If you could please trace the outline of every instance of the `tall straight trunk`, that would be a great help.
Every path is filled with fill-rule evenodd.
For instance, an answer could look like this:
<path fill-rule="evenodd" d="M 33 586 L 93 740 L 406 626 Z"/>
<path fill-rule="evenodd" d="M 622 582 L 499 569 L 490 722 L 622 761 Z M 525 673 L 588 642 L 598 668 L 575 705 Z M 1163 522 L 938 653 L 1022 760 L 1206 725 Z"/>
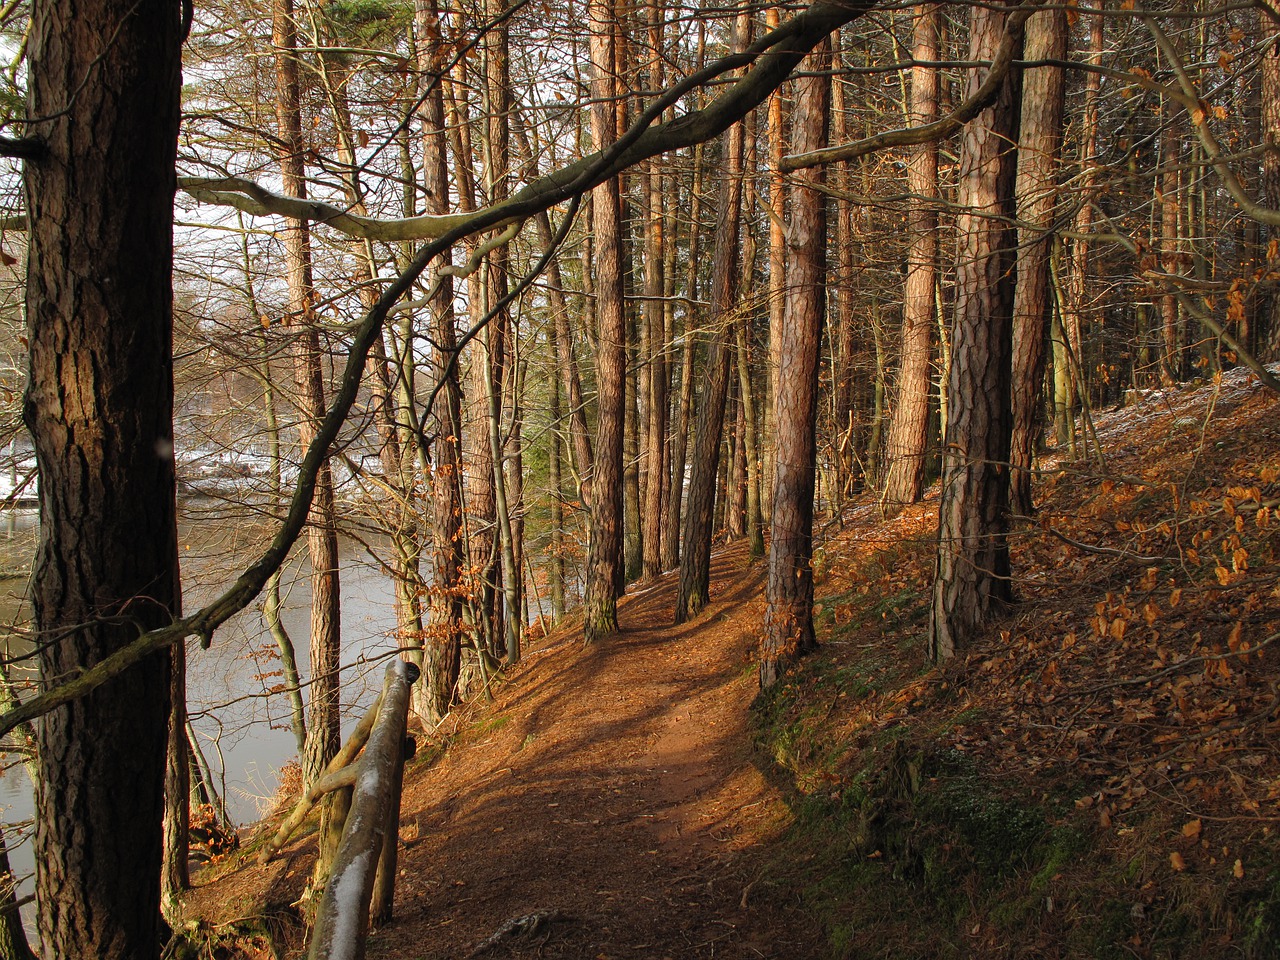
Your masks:
<path fill-rule="evenodd" d="M 566 569 L 564 535 L 566 516 L 564 501 L 562 464 L 565 446 L 562 440 L 563 415 L 560 382 L 553 376 L 549 385 L 550 415 L 551 422 L 548 479 L 551 513 L 550 547 L 547 559 L 549 592 L 553 621 L 559 621 L 566 613 L 565 590 Z"/>
<path fill-rule="evenodd" d="M 736 351 L 738 387 L 743 414 L 742 423 L 742 441 L 746 473 L 745 534 L 748 541 L 749 555 L 753 560 L 764 556 L 764 534 L 763 530 L 759 443 L 757 424 L 757 407 L 751 371 L 748 329 L 746 322 L 738 324 Z"/>
<path fill-rule="evenodd" d="M 642 516 L 643 572 L 645 579 L 655 579 L 662 571 L 661 542 L 663 478 L 666 473 L 666 440 L 669 399 L 669 376 L 667 372 L 665 326 L 666 250 L 665 223 L 661 186 L 662 169 L 657 161 L 651 161 L 643 179 L 645 247 L 645 299 L 643 316 L 645 357 L 646 363 L 641 375 L 646 378 L 647 392 L 644 458 L 647 478 Z M 651 66 L 651 89 L 660 89 L 661 75 L 656 66 Z M 655 19 L 661 16 L 660 8 L 655 4 L 653 15 Z"/>
<path fill-rule="evenodd" d="M 643 570 L 643 551 L 641 515 L 642 491 L 641 450 L 644 442 L 641 436 L 640 400 L 642 391 L 648 392 L 642 381 L 647 377 L 647 364 L 643 367 L 632 359 L 635 352 L 637 319 L 634 311 L 627 310 L 628 374 L 626 382 L 623 485 L 624 507 L 624 554 L 623 577 L 618 586 L 619 594 L 625 589 L 626 583 L 640 578 Z M 624 286 L 630 274 L 626 245 L 624 244 Z M 622 209 L 624 225 L 628 220 L 625 201 Z M 624 292 L 624 310 L 630 301 Z M 626 227 L 622 231 L 625 238 Z"/>
<path fill-rule="evenodd" d="M 908 164 L 908 229 L 909 243 L 902 318 L 902 350 L 896 402 L 892 411 L 886 456 L 886 475 L 883 498 L 886 513 L 897 513 L 903 505 L 918 502 L 923 492 L 926 458 L 931 386 L 931 356 L 936 284 L 938 147 L 936 141 L 912 147 Z M 928 64 L 939 59 L 939 7 L 928 2 L 917 7 L 914 16 L 913 59 L 909 112 L 912 125 L 925 125 L 938 116 L 938 71 Z"/>
<path fill-rule="evenodd" d="M 618 631 L 616 603 L 621 591 L 623 568 L 623 462 L 627 361 L 627 329 L 623 299 L 620 183 L 613 177 L 593 190 L 597 359 L 597 426 L 593 472 L 590 482 L 590 538 L 584 597 L 584 642 L 595 643 Z M 615 37 L 618 28 L 616 12 L 611 0 L 591 0 L 588 9 L 593 76 L 592 134 L 597 150 L 614 143 L 617 135 L 615 103 L 619 83 L 614 75 Z"/>
<path fill-rule="evenodd" d="M 1034 511 L 1031 487 L 1031 470 L 1042 417 L 1045 349 L 1053 300 L 1049 272 L 1055 243 L 1052 230 L 1057 204 L 1057 175 L 1061 150 L 1066 75 L 1059 65 L 1037 67 L 1024 72 L 1016 190 L 1018 201 L 1019 245 L 1012 339 L 1012 428 L 1010 452 L 1010 501 L 1013 512 L 1028 516 Z M 1027 23 L 1025 57 L 1030 61 L 1062 61 L 1066 58 L 1068 29 L 1066 9 L 1052 8 L 1035 13 Z"/>
<path fill-rule="evenodd" d="M 414 709 L 428 723 L 439 723 L 455 702 L 460 667 L 463 624 L 463 566 L 466 560 L 462 534 L 462 435 L 461 392 L 456 365 L 451 363 L 456 347 L 453 281 L 442 269 L 451 265 L 448 253 L 436 269 L 432 282 L 436 292 L 429 306 L 434 345 L 431 362 L 434 382 L 444 386 L 431 412 L 436 440 L 430 480 L 432 515 L 431 588 L 428 595 L 428 628 L 422 642 L 422 676 Z M 418 114 L 422 124 L 424 212 L 443 213 L 449 209 L 446 122 L 441 79 L 446 68 L 445 46 L 441 36 L 437 0 L 418 0 L 415 12 L 420 67 L 427 85 Z"/>
<path fill-rule="evenodd" d="M 1265 43 L 1261 66 L 1260 117 L 1261 135 L 1259 142 L 1280 142 L 1280 13 L 1274 0 L 1268 0 L 1267 9 L 1258 11 L 1262 37 L 1270 43 Z M 1258 342 L 1267 346 L 1264 353 L 1274 359 L 1280 358 L 1280 291 L 1273 289 L 1267 297 L 1262 313 L 1265 329 L 1259 333 Z M 1263 195 L 1269 209 L 1280 209 L 1280 158 L 1275 150 L 1267 150 L 1262 155 L 1260 176 Z M 1269 234 L 1272 240 L 1280 238 L 1280 228 L 1270 227 Z"/>
<path fill-rule="evenodd" d="M 340 747 L 340 720 L 339 709 L 340 595 L 335 504 L 331 470 L 326 462 L 317 474 L 315 493 L 309 518 L 307 543 L 311 568 L 311 684 L 306 748 L 303 759 L 303 776 L 306 784 L 312 784 Z M 293 367 L 300 447 L 305 451 L 314 438 L 325 407 L 320 345 L 314 314 L 315 295 L 312 277 L 310 234 L 306 222 L 294 222 L 283 227 L 288 293 L 288 326 L 293 332 Z M 273 42 L 276 52 L 276 98 L 278 157 L 283 192 L 290 197 L 306 198 L 297 33 L 292 0 L 273 0 Z"/>
<path fill-rule="evenodd" d="M 768 316 L 769 332 L 767 364 L 768 373 L 765 405 L 762 515 L 766 523 L 771 523 L 776 456 L 774 412 L 778 385 L 778 362 L 784 338 L 786 248 L 784 230 L 786 180 L 781 170 L 781 159 L 785 151 L 784 96 L 779 89 L 770 96 L 767 107 L 768 151 L 768 239 Z M 781 14 L 777 5 L 769 5 L 765 12 L 765 28 L 770 31 L 779 27 Z"/>
<path fill-rule="evenodd" d="M 1181 259 L 1180 216 L 1179 190 L 1180 184 L 1181 142 L 1174 116 L 1181 107 L 1170 98 L 1165 98 L 1166 125 L 1160 139 L 1161 170 L 1158 193 L 1161 268 L 1166 274 L 1175 275 L 1179 272 Z M 1180 311 L 1176 296 L 1171 290 L 1159 297 L 1162 321 L 1162 339 L 1161 380 L 1167 387 L 1182 380 L 1183 356 L 1179 337 Z"/>
<path fill-rule="evenodd" d="M 1076 236 L 1070 247 L 1070 267 L 1066 285 L 1067 295 L 1061 321 L 1063 329 L 1060 344 L 1065 359 L 1063 381 L 1068 389 L 1055 397 L 1063 401 L 1062 406 L 1055 400 L 1055 430 L 1059 443 L 1074 443 L 1074 414 L 1083 392 L 1087 387 L 1086 370 L 1081 363 L 1087 302 L 1091 295 L 1091 285 L 1088 278 L 1091 258 L 1089 241 L 1085 238 L 1092 232 L 1094 215 L 1092 198 L 1097 189 L 1095 185 L 1098 152 L 1101 75 L 1097 70 L 1085 74 L 1084 102 L 1080 133 L 1080 163 L 1083 175 L 1078 189 L 1080 200 L 1073 231 Z M 1104 16 L 1093 16 L 1090 23 L 1089 64 L 1095 67 L 1101 66 L 1105 51 Z"/>
<path fill-rule="evenodd" d="M 696 351 L 692 303 L 697 300 L 699 291 L 697 266 L 700 252 L 700 220 L 702 209 L 701 193 L 703 170 L 703 146 L 694 147 L 690 215 L 689 254 L 685 279 L 685 295 L 687 302 L 685 328 L 680 349 L 681 362 L 679 378 L 680 386 L 670 444 L 670 490 L 665 521 L 666 527 L 663 539 L 663 570 L 670 570 L 679 566 L 681 555 L 680 543 L 689 435 L 694 389 Z"/>
<path fill-rule="evenodd" d="M 732 330 L 738 290 L 738 240 L 742 191 L 743 126 L 736 123 L 722 134 L 723 168 L 721 175 L 718 216 L 713 255 L 708 327 L 713 331 L 707 357 L 693 450 L 693 468 L 682 530 L 683 552 L 674 620 L 678 624 L 698 614 L 708 601 L 711 545 L 730 366 L 734 336 Z M 736 44 L 745 43 L 746 31 L 745 17 L 738 17 Z"/>
<path fill-rule="evenodd" d="M 494 519 L 499 548 L 494 584 L 502 590 L 501 642 L 496 644 L 510 663 L 520 660 L 520 571 L 517 566 L 513 510 L 515 503 L 507 486 L 507 432 L 504 428 L 504 403 L 516 374 L 513 360 L 514 338 L 509 310 L 504 307 L 491 319 L 484 335 L 488 347 L 483 358 L 489 365 L 487 382 L 489 440 L 493 473 Z M 510 196 L 510 122 L 511 104 L 508 21 L 505 0 L 485 0 L 485 14 L 492 24 L 483 34 L 486 135 L 482 142 L 489 201 L 498 204 Z M 495 310 L 509 292 L 509 253 L 505 244 L 488 253 L 482 274 L 489 310 Z"/>
<path fill-rule="evenodd" d="M 170 2 L 44 0 L 31 5 L 26 135 L 42 145 L 43 155 L 25 163 L 25 206 L 28 224 L 26 312 L 29 373 L 23 415 L 34 445 L 40 478 L 39 544 L 30 582 L 40 689 L 53 688 L 180 615 L 172 422 L 172 229 L 180 82 L 180 9 Z M 38 937 L 50 957 L 149 960 L 159 957 L 163 797 L 171 667 L 169 650 L 152 653 L 114 679 L 36 721 L 36 888 Z"/>
<path fill-rule="evenodd" d="M 1013 230 L 1019 91 L 1012 75 L 1002 85 L 994 103 L 968 124 L 961 144 L 958 193 L 956 297 L 940 509 L 939 540 L 930 632 L 930 653 L 939 661 L 955 656 L 989 615 L 1011 600 L 1007 538 L 1009 477 L 1011 327 L 1016 254 Z M 990 61 L 1003 30 L 1007 7 L 970 8 L 970 60 Z M 978 69 L 970 76 L 970 92 L 981 82 Z"/>
<path fill-rule="evenodd" d="M 816 423 L 819 362 L 826 301 L 826 207 L 823 169 L 816 166 L 795 174 L 787 242 L 792 255 L 787 268 L 786 331 L 781 351 L 775 410 L 776 469 L 763 641 L 758 676 L 762 690 L 775 685 L 790 664 L 816 646 L 812 616 L 813 598 L 812 546 L 816 467 Z M 810 74 L 799 79 L 793 123 L 793 151 L 798 154 L 822 148 L 826 143 L 830 86 L 830 52 L 825 41 L 805 61 Z"/>
<path fill-rule="evenodd" d="M 739 334 L 745 320 L 741 319 L 733 328 L 734 341 L 730 362 L 728 410 L 732 419 L 726 440 L 728 445 L 725 478 L 725 517 L 724 530 L 725 540 L 729 542 L 745 538 L 746 530 L 746 461 L 744 445 L 745 417 L 741 397 L 738 370 L 737 344 L 740 338 Z"/>
<path fill-rule="evenodd" d="M 854 312 L 854 268 L 857 240 L 854 205 L 848 196 L 852 188 L 849 163 L 834 164 L 830 174 L 838 194 L 834 201 L 834 219 L 833 243 L 836 261 L 834 279 L 835 314 L 831 324 L 833 427 L 831 442 L 834 449 L 837 501 L 836 510 L 853 491 L 857 466 L 855 437 L 856 397 L 858 382 L 854 358 L 858 340 Z M 837 79 L 831 87 L 831 134 L 833 142 L 840 143 L 851 139 L 845 102 L 845 84 Z M 832 73 L 839 78 L 844 66 L 844 54 L 837 34 L 832 41 Z"/>

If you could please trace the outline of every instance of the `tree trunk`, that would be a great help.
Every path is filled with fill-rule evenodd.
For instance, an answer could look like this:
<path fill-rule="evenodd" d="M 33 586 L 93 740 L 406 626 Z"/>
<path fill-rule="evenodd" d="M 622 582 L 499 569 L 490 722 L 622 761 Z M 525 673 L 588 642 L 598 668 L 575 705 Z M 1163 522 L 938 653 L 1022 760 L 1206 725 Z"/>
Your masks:
<path fill-rule="evenodd" d="M 666 472 L 666 439 L 669 399 L 669 376 L 667 372 L 664 309 L 666 246 L 660 164 L 652 160 L 644 177 L 645 276 L 644 337 L 646 367 L 643 372 L 648 386 L 646 407 L 645 452 L 647 479 L 642 517 L 643 575 L 649 581 L 662 573 L 661 541 L 663 478 Z M 650 89 L 660 89 L 662 81 L 655 49 L 651 72 Z"/>
<path fill-rule="evenodd" d="M 434 345 L 432 353 L 432 379 L 443 387 L 431 412 L 436 436 L 431 474 L 432 518 L 431 588 L 428 595 L 428 628 L 422 644 L 422 676 L 414 708 L 426 722 L 435 725 L 449 712 L 457 696 L 463 627 L 463 568 L 466 558 L 462 529 L 462 435 L 461 391 L 455 359 L 456 345 L 453 280 L 440 269 L 449 266 L 451 258 L 447 255 L 436 269 L 433 285 L 439 285 L 429 306 Z M 419 47 L 419 65 L 429 86 L 418 113 L 422 124 L 425 213 L 446 213 L 449 208 L 446 125 L 442 86 L 436 81 L 447 67 L 436 0 L 418 0 L 415 13 Z"/>
<path fill-rule="evenodd" d="M 22 919 L 17 903 L 16 885 L 10 865 L 4 833 L 0 829 L 0 912 L 0 954 L 0 960 L 37 960 L 29 945 Z"/>
<path fill-rule="evenodd" d="M 816 423 L 819 361 L 826 302 L 826 209 L 823 168 L 819 166 L 796 173 L 788 240 L 792 254 L 787 270 L 786 335 L 779 358 L 779 375 L 775 409 L 775 481 L 763 641 L 758 675 L 762 690 L 775 685 L 789 664 L 814 648 L 812 547 L 816 464 Z M 793 126 L 793 153 L 817 150 L 826 144 L 830 88 L 829 55 L 824 42 L 805 63 L 812 74 L 799 79 Z"/>
<path fill-rule="evenodd" d="M 181 896 L 190 888 L 189 857 L 190 798 L 190 759 L 186 728 L 187 719 L 186 698 L 186 660 L 184 643 L 177 643 L 171 649 L 170 694 L 170 711 L 166 752 L 164 833 L 164 857 L 161 904 L 163 915 L 172 926 L 179 916 Z"/>
<path fill-rule="evenodd" d="M 931 387 L 931 355 L 935 297 L 938 218 L 936 208 L 938 161 L 938 144 L 931 142 L 912 147 L 908 167 L 908 225 L 909 244 L 902 317 L 902 351 L 895 405 L 892 412 L 887 451 L 886 478 L 883 498 L 887 514 L 897 513 L 903 505 L 917 502 L 923 494 Z M 938 115 L 938 70 L 928 65 L 939 58 L 939 8 L 933 3 L 917 6 L 914 19 L 913 66 L 909 110 L 911 123 L 919 126 L 933 121 Z"/>
<path fill-rule="evenodd" d="M 937 570 L 934 588 L 930 638 L 931 655 L 938 661 L 954 656 L 989 615 L 1011 599 L 1007 537 L 1009 477 L 1011 327 L 1015 261 L 1013 219 L 1019 92 L 1012 76 L 1003 84 L 995 102 L 967 125 L 960 152 L 957 231 L 959 236 L 948 414 L 945 434 Z M 970 60 L 989 61 L 1002 33 L 1007 8 L 972 7 L 970 17 Z M 981 82 L 977 69 L 970 80 L 970 92 Z"/>
<path fill-rule="evenodd" d="M 707 357 L 692 457 L 693 463 L 682 530 L 682 551 L 679 587 L 674 619 L 677 625 L 698 614 L 709 600 L 710 557 L 724 419 L 733 341 L 733 311 L 738 294 L 737 275 L 738 241 L 742 186 L 743 125 L 737 123 L 722 134 L 724 165 L 719 193 L 719 208 L 712 265 L 711 308 L 707 324 L 713 331 Z"/>
<path fill-rule="evenodd" d="M 331 471 L 327 463 L 319 471 L 309 519 L 307 543 L 311 567 L 311 685 L 307 742 L 303 760 L 304 783 L 312 783 L 340 746 L 339 686 L 340 620 L 340 596 L 335 505 Z M 283 228 L 289 298 L 288 326 L 294 331 L 293 360 L 300 447 L 307 450 L 326 411 L 319 340 L 315 319 L 309 228 L 303 222 L 293 222 Z M 278 157 L 283 191 L 288 196 L 303 198 L 307 196 L 304 162 L 305 145 L 302 134 L 297 34 L 292 0 L 275 0 L 273 7 L 273 42 L 276 52 L 276 97 Z"/>
<path fill-rule="evenodd" d="M 1042 419 L 1045 349 L 1053 300 L 1050 279 L 1050 262 L 1054 248 L 1053 224 L 1057 205 L 1057 173 L 1061 149 L 1065 90 L 1064 71 L 1060 66 L 1040 66 L 1024 73 L 1016 193 L 1018 199 L 1019 247 L 1013 321 L 1011 475 L 1010 501 L 1013 512 L 1028 516 L 1034 511 L 1031 490 L 1031 470 Z M 1037 12 L 1028 20 L 1025 57 L 1030 61 L 1066 59 L 1068 29 L 1066 9 L 1052 8 Z"/>
<path fill-rule="evenodd" d="M 692 307 L 686 310 L 685 328 L 681 346 L 680 387 L 671 439 L 671 467 L 670 490 L 665 521 L 663 560 L 663 571 L 677 568 L 681 561 L 680 534 L 682 522 L 690 422 L 694 391 L 695 363 L 697 351 L 693 328 Z M 689 258 L 686 272 L 685 295 L 690 304 L 696 300 L 699 292 L 697 265 L 702 231 L 700 226 L 703 147 L 694 148 L 690 214 Z"/>
<path fill-rule="evenodd" d="M 769 186 L 768 211 L 769 223 L 768 286 L 769 336 L 767 393 L 765 399 L 764 445 L 765 453 L 762 482 L 763 493 L 762 515 L 766 523 L 771 523 L 776 456 L 774 415 L 778 385 L 778 364 L 784 338 L 786 251 L 784 229 L 786 179 L 780 168 L 786 141 L 783 92 L 778 89 L 768 99 L 768 154 Z M 778 27 L 781 16 L 777 5 L 769 5 L 765 12 L 767 31 Z"/>
<path fill-rule="evenodd" d="M 1179 202 L 1181 147 L 1175 115 L 1182 107 L 1166 96 L 1165 101 L 1165 126 L 1160 139 L 1160 154 L 1161 168 L 1157 198 L 1159 211 L 1161 268 L 1167 275 L 1174 276 L 1179 273 L 1181 261 L 1180 218 L 1180 206 Z M 1171 288 L 1159 297 L 1162 319 L 1162 339 L 1161 380 L 1164 385 L 1170 386 L 1182 380 L 1183 356 L 1179 337 L 1180 311 L 1176 296 Z"/>
<path fill-rule="evenodd" d="M 597 316 L 597 423 L 594 466 L 590 484 L 591 527 L 584 599 L 584 642 L 595 643 L 618 631 L 616 606 L 623 569 L 623 455 L 627 358 L 627 331 L 623 300 L 620 185 L 614 177 L 593 190 L 593 218 L 595 249 L 595 285 Z M 593 69 L 592 90 L 595 101 L 592 112 L 593 142 L 599 150 L 614 142 L 617 134 L 614 98 L 618 88 L 613 74 L 617 20 L 611 0 L 591 0 L 588 11 Z"/>
<path fill-rule="evenodd" d="M 1262 37 L 1264 38 L 1261 68 L 1260 119 L 1262 142 L 1271 144 L 1280 143 L 1280 4 L 1275 0 L 1265 0 L 1266 8 L 1258 10 Z M 1263 311 L 1265 329 L 1258 334 L 1259 345 L 1267 345 L 1264 353 L 1272 359 L 1280 359 L 1280 290 L 1272 288 Z M 1261 163 L 1261 183 L 1266 205 L 1271 209 L 1280 209 L 1280 151 L 1269 149 L 1263 153 Z M 1268 230 L 1271 241 L 1280 240 L 1280 228 L 1272 227 Z"/>
<path fill-rule="evenodd" d="M 180 79 L 180 6 L 171 2 L 96 0 L 78 4 L 44 0 L 31 8 L 28 74 L 28 136 L 43 144 L 46 155 L 27 161 L 25 199 L 29 227 L 26 305 L 30 371 L 23 415 L 34 443 L 40 476 L 40 541 L 30 586 L 42 689 L 82 672 L 180 613 L 172 426 L 172 226 Z M 140 960 L 159 957 L 163 796 L 171 655 L 167 650 L 149 655 L 130 670 L 36 722 L 38 757 L 35 852 L 39 934 L 50 957 Z"/>

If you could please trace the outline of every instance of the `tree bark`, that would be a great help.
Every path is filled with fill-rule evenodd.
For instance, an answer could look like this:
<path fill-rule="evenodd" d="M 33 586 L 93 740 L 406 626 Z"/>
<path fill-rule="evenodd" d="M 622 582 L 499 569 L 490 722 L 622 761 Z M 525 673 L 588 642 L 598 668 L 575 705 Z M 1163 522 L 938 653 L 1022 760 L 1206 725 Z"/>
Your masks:
<path fill-rule="evenodd" d="M 775 685 L 789 665 L 816 646 L 812 616 L 813 598 L 812 545 L 816 466 L 816 425 L 819 362 L 826 301 L 826 205 L 823 167 L 817 166 L 795 174 L 787 241 L 791 254 L 787 270 L 786 335 L 779 358 L 779 374 L 775 408 L 775 478 L 764 631 L 758 675 L 762 690 Z M 793 152 L 800 153 L 821 149 L 827 143 L 830 88 L 830 55 L 825 43 L 818 47 L 807 62 L 812 73 L 799 80 L 793 122 Z"/>
<path fill-rule="evenodd" d="M 170 690 L 170 711 L 166 752 L 164 835 L 164 857 L 161 904 L 164 917 L 172 926 L 178 916 L 182 894 L 190 888 L 189 857 L 190 795 L 190 754 L 187 740 L 186 677 L 185 644 L 176 644 L 171 651 Z"/>
<path fill-rule="evenodd" d="M 422 676 L 414 707 L 427 724 L 438 724 L 450 710 L 457 696 L 463 626 L 463 567 L 466 558 L 462 527 L 462 435 L 461 391 L 455 359 L 456 347 L 453 280 L 440 270 L 451 265 L 451 257 L 446 255 L 435 271 L 432 287 L 438 286 L 429 306 L 433 338 L 432 365 L 433 380 L 444 386 L 431 413 L 434 426 L 433 462 L 429 480 L 432 498 L 432 578 L 428 602 L 428 628 L 422 643 Z M 448 153 L 442 84 L 446 59 L 436 0 L 417 0 L 415 15 L 419 47 L 419 65 L 428 86 L 419 110 L 423 147 L 423 186 L 427 213 L 445 213 L 449 208 Z"/>
<path fill-rule="evenodd" d="M 41 686 L 53 687 L 136 641 L 139 633 L 167 625 L 180 613 L 172 426 L 172 227 L 180 80 L 180 6 L 164 0 L 96 0 L 84 3 L 43 0 L 32 5 L 28 64 L 28 135 L 43 145 L 43 155 L 26 163 L 25 186 L 29 233 L 26 305 L 30 367 L 23 415 L 33 440 L 40 474 L 40 537 L 31 587 Z M 163 798 L 171 657 L 168 649 L 150 653 L 127 671 L 37 721 L 36 886 L 39 937 L 52 957 L 144 960 L 159 957 Z"/>
<path fill-rule="evenodd" d="M 1057 174 L 1061 152 L 1065 88 L 1064 70 L 1058 65 L 1036 67 L 1024 72 L 1016 188 L 1018 201 L 1019 245 L 1012 339 L 1012 428 L 1010 458 L 1010 500 L 1013 511 L 1028 517 L 1034 510 L 1031 487 L 1031 470 L 1044 407 L 1042 400 L 1046 345 L 1053 299 L 1049 275 L 1054 246 L 1053 224 L 1057 206 Z M 1030 61 L 1062 61 L 1066 58 L 1068 29 L 1066 9 L 1054 8 L 1036 12 L 1027 23 L 1025 58 Z"/>
<path fill-rule="evenodd" d="M 311 566 L 311 686 L 306 748 L 303 759 L 303 780 L 310 784 L 341 745 L 339 707 L 340 595 L 335 504 L 331 470 L 326 462 L 320 469 L 308 523 L 308 549 Z M 294 330 L 293 360 L 300 446 L 303 452 L 309 447 L 325 414 L 324 386 L 318 333 L 316 329 L 309 229 L 304 222 L 290 222 L 283 229 L 289 299 L 288 326 Z M 273 0 L 273 42 L 276 52 L 276 97 L 278 157 L 283 191 L 288 196 L 306 198 L 306 191 L 297 34 L 292 0 Z"/>
<path fill-rule="evenodd" d="M 897 399 L 891 415 L 883 500 L 887 514 L 896 514 L 904 505 L 918 502 L 923 495 L 931 388 L 931 357 L 935 297 L 938 218 L 936 208 L 938 169 L 938 146 L 935 141 L 912 147 L 908 164 L 908 224 L 909 245 L 903 305 L 901 362 L 897 384 Z M 939 59 L 939 7 L 933 3 L 918 5 L 914 17 L 913 60 L 909 116 L 912 125 L 924 125 L 938 118 L 938 71 L 929 64 Z"/>
<path fill-rule="evenodd" d="M 590 645 L 618 631 L 616 605 L 623 573 L 623 456 L 627 359 L 627 333 L 623 299 L 620 183 L 615 177 L 598 186 L 593 193 L 597 351 L 597 423 L 594 466 L 590 482 L 590 537 L 584 596 L 584 641 Z M 618 89 L 614 69 L 617 17 L 611 0 L 591 0 L 588 11 L 593 75 L 592 134 L 597 150 L 615 141 L 617 134 L 614 100 Z"/>
<path fill-rule="evenodd" d="M 1272 209 L 1280 209 L 1280 4 L 1275 0 L 1264 0 L 1266 9 L 1259 9 L 1259 19 L 1264 42 L 1261 68 L 1260 119 L 1262 139 L 1270 148 L 1262 154 L 1261 169 L 1261 182 L 1266 205 Z M 1272 359 L 1280 359 L 1280 290 L 1273 289 L 1267 298 L 1264 310 L 1265 329 L 1258 334 L 1259 345 L 1266 345 L 1265 353 Z M 1280 240 L 1280 228 L 1272 227 L 1267 231 L 1272 241 Z"/>
<path fill-rule="evenodd" d="M 930 650 L 939 662 L 955 655 L 984 621 L 1011 598 L 1007 539 L 1009 476 L 1011 324 L 1015 262 L 1013 227 L 1019 92 L 1012 75 L 1005 80 L 995 102 L 968 125 L 961 144 L 957 228 L 959 239 L 948 412 L 945 436 L 937 568 L 931 617 Z M 970 60 L 989 61 L 1002 33 L 1007 7 L 970 8 Z M 971 92 L 980 83 L 977 70 L 969 81 Z"/>
<path fill-rule="evenodd" d="M 743 125 L 737 123 L 722 135 L 724 163 L 719 192 L 719 207 L 712 266 L 711 307 L 707 325 L 713 330 L 705 367 L 705 379 L 701 393 L 693 452 L 693 467 L 684 514 L 679 587 L 674 619 L 677 625 L 698 614 L 709 600 L 710 556 L 726 402 L 734 338 L 732 316 L 738 293 L 737 275 L 738 243 L 742 188 Z"/>

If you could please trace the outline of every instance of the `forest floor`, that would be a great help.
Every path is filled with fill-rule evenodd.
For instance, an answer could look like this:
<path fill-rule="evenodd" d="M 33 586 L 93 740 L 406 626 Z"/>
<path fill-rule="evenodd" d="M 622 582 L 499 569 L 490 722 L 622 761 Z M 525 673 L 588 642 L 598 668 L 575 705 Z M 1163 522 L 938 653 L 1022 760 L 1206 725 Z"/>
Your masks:
<path fill-rule="evenodd" d="M 754 650 L 762 622 L 764 565 L 736 546 L 715 554 L 710 606 L 693 623 L 671 627 L 675 575 L 632 589 L 619 605 L 620 635 L 586 650 L 572 620 L 535 644 L 496 689 L 495 701 L 461 710 L 408 767 L 395 920 L 370 938 L 370 958 L 463 958 L 1158 957 L 1280 957 L 1280 570 L 1280 402 L 1239 370 L 1215 384 L 1148 394 L 1137 405 L 1094 418 L 1102 455 L 1043 462 L 1036 518 L 1019 522 L 1012 539 L 1017 604 L 951 666 L 937 670 L 924 657 L 937 502 L 884 521 L 875 502 L 858 502 L 824 527 L 815 561 L 819 650 L 755 708 Z M 187 913 L 217 921 L 279 912 L 300 894 L 315 844 L 304 834 L 264 869 L 252 862 L 252 845 L 198 875 Z M 507 921 L 531 917 L 526 934 L 496 936 Z"/>

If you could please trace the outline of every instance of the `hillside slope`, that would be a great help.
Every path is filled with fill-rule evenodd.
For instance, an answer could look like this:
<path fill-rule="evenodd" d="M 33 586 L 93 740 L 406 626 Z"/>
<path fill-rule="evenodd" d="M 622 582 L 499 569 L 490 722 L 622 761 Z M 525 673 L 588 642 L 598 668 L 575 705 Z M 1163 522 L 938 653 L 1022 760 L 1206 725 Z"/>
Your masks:
<path fill-rule="evenodd" d="M 371 958 L 874 957 L 1276 957 L 1280 922 L 1280 585 L 1280 404 L 1246 376 L 1233 372 L 1216 385 L 1148 396 L 1137 406 L 1096 418 L 1103 458 L 1047 464 L 1040 513 L 1013 536 L 1017 606 L 960 660 L 939 671 L 923 660 L 936 504 L 926 503 L 889 522 L 868 502 L 827 526 L 816 562 L 820 650 L 756 709 L 752 655 L 763 613 L 763 570 L 736 547 L 716 555 L 711 606 L 694 623 L 670 627 L 674 577 L 634 590 L 620 605 L 621 635 L 585 651 L 571 622 L 540 643 L 498 688 L 493 705 L 475 704 L 411 765 L 403 810 L 401 870 L 394 923 L 371 938 Z M 193 916 L 279 915 L 306 877 L 312 841 L 304 837 L 264 870 L 243 859 L 208 872 L 187 906 Z M 506 921 L 521 918 L 533 929 L 494 938 Z"/>

